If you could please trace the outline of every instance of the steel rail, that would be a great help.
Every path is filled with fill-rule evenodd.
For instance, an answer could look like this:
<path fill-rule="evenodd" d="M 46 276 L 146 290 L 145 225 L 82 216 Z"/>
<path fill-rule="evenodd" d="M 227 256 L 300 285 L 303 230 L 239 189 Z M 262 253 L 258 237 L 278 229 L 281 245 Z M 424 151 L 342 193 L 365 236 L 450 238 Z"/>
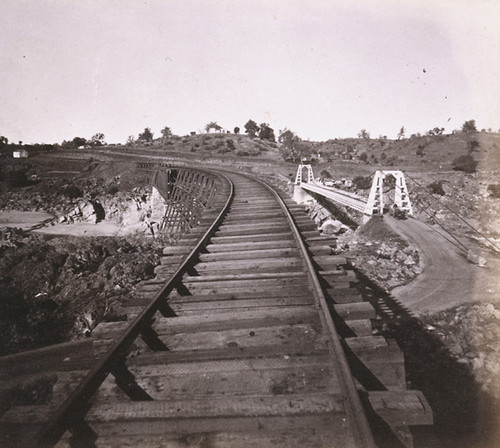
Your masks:
<path fill-rule="evenodd" d="M 218 173 L 229 184 L 230 190 L 223 208 L 210 227 L 200 239 L 194 248 L 185 257 L 178 268 L 152 300 L 150 304 L 136 317 L 114 346 L 110 348 L 99 362 L 87 375 L 75 390 L 63 403 L 58 409 L 54 416 L 35 436 L 32 446 L 39 448 L 52 448 L 60 439 L 65 432 L 81 422 L 89 408 L 89 401 L 110 373 L 116 368 L 118 364 L 124 361 L 130 346 L 133 342 L 142 332 L 151 327 L 153 316 L 159 311 L 164 315 L 168 315 L 168 311 L 172 312 L 165 299 L 168 295 L 177 285 L 186 271 L 195 260 L 200 251 L 219 226 L 227 213 L 234 196 L 234 184 L 226 175 Z M 170 314 L 171 318 L 176 314 Z"/>
<path fill-rule="evenodd" d="M 305 245 L 301 234 L 297 227 L 291 214 L 283 200 L 273 188 L 265 182 L 259 179 L 254 179 L 263 185 L 275 195 L 288 220 L 291 230 L 306 263 L 309 278 L 313 284 L 313 292 L 318 305 L 322 312 L 320 313 L 327 327 L 330 342 L 329 347 L 332 354 L 338 362 L 340 369 L 340 374 L 343 380 L 346 390 L 347 400 L 344 402 L 347 408 L 348 416 L 354 420 L 353 425 L 358 431 L 353 435 L 357 438 L 355 448 L 375 448 L 376 446 L 363 406 L 357 391 L 356 386 L 337 332 L 327 304 L 326 299 L 317 274 Z"/>

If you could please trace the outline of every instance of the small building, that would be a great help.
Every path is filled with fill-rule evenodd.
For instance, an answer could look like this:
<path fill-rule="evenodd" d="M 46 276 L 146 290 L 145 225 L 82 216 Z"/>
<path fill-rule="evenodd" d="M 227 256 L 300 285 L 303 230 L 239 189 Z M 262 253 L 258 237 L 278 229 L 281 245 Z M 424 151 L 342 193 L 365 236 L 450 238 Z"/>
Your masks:
<path fill-rule="evenodd" d="M 27 158 L 28 156 L 28 152 L 24 149 L 20 149 L 22 150 L 14 150 L 13 153 L 13 158 Z"/>

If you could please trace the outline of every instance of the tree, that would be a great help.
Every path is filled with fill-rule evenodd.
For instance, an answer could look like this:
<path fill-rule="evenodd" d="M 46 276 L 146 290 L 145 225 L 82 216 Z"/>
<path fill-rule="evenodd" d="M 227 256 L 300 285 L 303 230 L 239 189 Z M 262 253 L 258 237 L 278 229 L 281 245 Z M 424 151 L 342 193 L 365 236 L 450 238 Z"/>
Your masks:
<path fill-rule="evenodd" d="M 135 143 L 135 139 L 133 135 L 132 135 L 128 136 L 128 137 L 126 141 L 126 145 L 129 146 L 133 145 Z"/>
<path fill-rule="evenodd" d="M 91 137 L 90 144 L 93 147 L 103 146 L 107 144 L 106 143 L 104 140 L 105 137 L 103 133 L 96 133 Z"/>
<path fill-rule="evenodd" d="M 290 130 L 286 129 L 282 131 L 281 130 L 278 140 L 281 144 L 279 150 L 280 154 L 284 160 L 292 159 L 295 162 L 304 158 L 309 158 L 312 152 L 310 147 L 308 146 L 296 135 Z"/>
<path fill-rule="evenodd" d="M 207 133 L 212 129 L 219 132 L 222 130 L 222 127 L 215 122 L 216 121 L 211 121 L 213 122 L 210 122 L 205 125 L 205 129 Z"/>
<path fill-rule="evenodd" d="M 152 142 L 153 140 L 153 133 L 149 127 L 146 127 L 143 132 L 138 135 L 138 140 L 142 142 Z"/>
<path fill-rule="evenodd" d="M 464 123 L 462 127 L 462 132 L 467 133 L 476 133 L 477 131 L 475 120 L 471 120 L 464 122 Z"/>
<path fill-rule="evenodd" d="M 234 129 L 234 133 L 237 134 L 239 134 L 240 130 L 240 128 L 239 127 L 235 127 Z"/>
<path fill-rule="evenodd" d="M 368 139 L 370 138 L 370 134 L 366 129 L 362 129 L 358 134 L 358 136 L 359 138 Z"/>
<path fill-rule="evenodd" d="M 426 135 L 431 136 L 438 135 L 442 135 L 445 129 L 446 128 L 442 128 L 436 127 L 427 132 Z"/>
<path fill-rule="evenodd" d="M 167 140 L 171 138 L 173 134 L 171 130 L 168 126 L 166 126 L 161 130 L 162 138 L 163 140 Z"/>
<path fill-rule="evenodd" d="M 402 126 L 397 136 L 398 141 L 399 140 L 403 138 L 404 138 L 405 134 L 405 130 L 404 126 Z"/>
<path fill-rule="evenodd" d="M 84 138 L 80 137 L 76 137 L 72 140 L 71 144 L 73 148 L 77 149 L 77 148 L 85 146 L 87 144 L 87 140 Z"/>
<path fill-rule="evenodd" d="M 320 174 L 320 176 L 322 180 L 329 179 L 331 178 L 331 175 L 327 170 L 323 169 Z"/>
<path fill-rule="evenodd" d="M 8 144 L 8 138 L 4 136 L 0 136 L 0 148 L 6 147 Z"/>
<path fill-rule="evenodd" d="M 248 135 L 250 138 L 254 138 L 259 131 L 259 127 L 257 124 L 257 123 L 250 119 L 245 125 L 245 131 Z"/>
<path fill-rule="evenodd" d="M 262 140 L 268 140 L 274 142 L 275 142 L 275 138 L 274 131 L 268 124 L 264 123 L 260 124 L 259 137 Z"/>
<path fill-rule="evenodd" d="M 462 171 L 468 173 L 475 173 L 478 162 L 473 159 L 472 155 L 468 154 L 469 155 L 463 155 L 458 157 L 452 161 L 452 169 L 458 171 Z"/>

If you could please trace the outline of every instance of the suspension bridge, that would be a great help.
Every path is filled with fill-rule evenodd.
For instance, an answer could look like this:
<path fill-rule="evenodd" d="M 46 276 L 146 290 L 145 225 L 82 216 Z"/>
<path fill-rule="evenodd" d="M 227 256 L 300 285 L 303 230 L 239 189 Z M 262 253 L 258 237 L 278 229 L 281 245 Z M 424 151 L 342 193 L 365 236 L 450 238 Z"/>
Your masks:
<path fill-rule="evenodd" d="M 326 186 L 315 179 L 311 165 L 307 164 L 300 164 L 297 170 L 295 181 L 294 199 L 299 203 L 307 202 L 310 198 L 307 192 L 311 192 L 327 198 L 337 203 L 361 212 L 366 216 L 379 215 L 383 214 L 386 203 L 384 196 L 384 182 L 386 178 L 391 177 L 395 178 L 395 183 L 393 207 L 405 212 L 409 215 L 413 215 L 413 208 L 410 199 L 404 173 L 396 170 L 378 170 L 374 173 L 372 186 L 368 198 L 340 189 Z"/>

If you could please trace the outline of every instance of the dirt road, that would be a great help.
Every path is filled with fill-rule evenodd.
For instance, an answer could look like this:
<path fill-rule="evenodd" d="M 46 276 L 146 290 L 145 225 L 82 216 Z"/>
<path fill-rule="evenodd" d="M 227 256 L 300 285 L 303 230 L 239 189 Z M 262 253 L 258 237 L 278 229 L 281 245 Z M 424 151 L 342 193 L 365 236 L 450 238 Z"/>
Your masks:
<path fill-rule="evenodd" d="M 419 248 L 421 256 L 421 264 L 423 271 L 414 281 L 407 285 L 395 288 L 392 292 L 394 297 L 416 314 L 432 313 L 467 303 L 476 302 L 488 302 L 497 303 L 500 299 L 500 259 L 488 256 L 487 268 L 481 268 L 467 261 L 464 253 L 457 248 L 433 227 L 415 219 L 397 220 L 387 215 L 383 218 L 391 228 L 412 244 Z"/>

